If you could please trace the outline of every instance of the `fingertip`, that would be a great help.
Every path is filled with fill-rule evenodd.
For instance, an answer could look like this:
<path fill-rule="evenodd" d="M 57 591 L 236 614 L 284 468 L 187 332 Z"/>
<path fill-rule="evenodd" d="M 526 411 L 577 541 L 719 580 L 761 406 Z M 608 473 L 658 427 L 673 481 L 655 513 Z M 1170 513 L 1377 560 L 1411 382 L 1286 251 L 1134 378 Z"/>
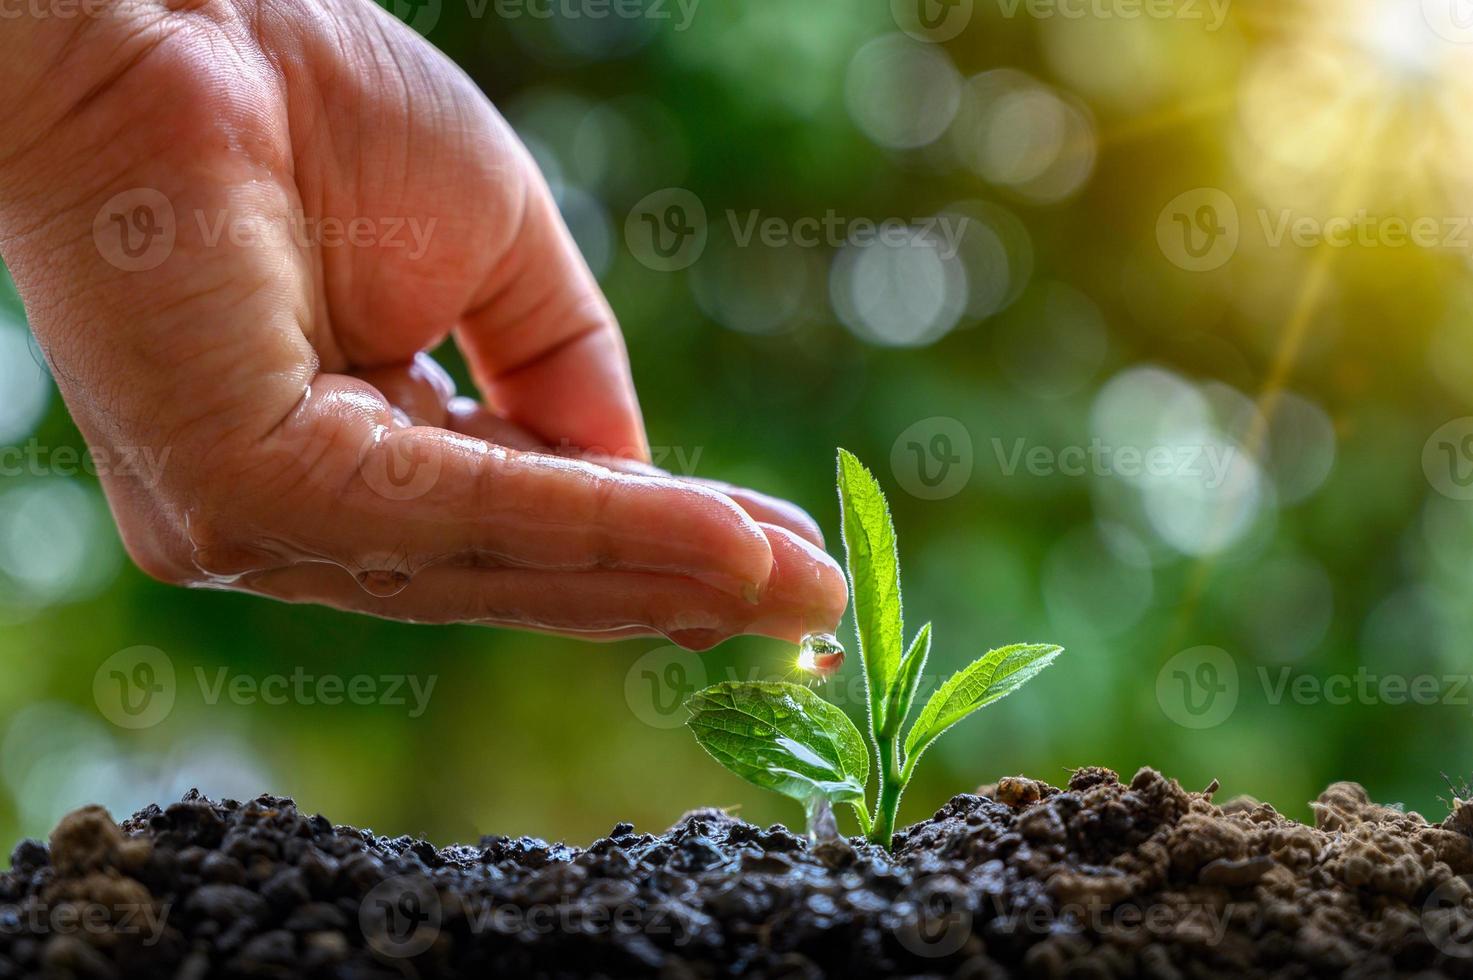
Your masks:
<path fill-rule="evenodd" d="M 731 499 L 712 489 L 665 479 L 660 482 L 678 490 L 679 494 L 688 499 L 690 512 L 709 528 L 710 544 L 702 562 L 689 574 L 694 579 L 728 594 L 739 597 L 749 604 L 757 604 L 767 592 L 775 572 L 775 558 L 771 541 L 762 526 Z M 671 534 L 682 534 L 678 525 L 666 524 Z M 666 514 L 667 523 L 674 514 Z"/>
<path fill-rule="evenodd" d="M 837 629 L 848 603 L 848 584 L 844 571 L 832 557 L 808 540 L 786 527 L 763 523 L 761 527 L 769 542 L 774 558 L 774 580 L 768 594 L 788 608 L 794 609 L 801 620 L 801 632 L 832 632 Z"/>

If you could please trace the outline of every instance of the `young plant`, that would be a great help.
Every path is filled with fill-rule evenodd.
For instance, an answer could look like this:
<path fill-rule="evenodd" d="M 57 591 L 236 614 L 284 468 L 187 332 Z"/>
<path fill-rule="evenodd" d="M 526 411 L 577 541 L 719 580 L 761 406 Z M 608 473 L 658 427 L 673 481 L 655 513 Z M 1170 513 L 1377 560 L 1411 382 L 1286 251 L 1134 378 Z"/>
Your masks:
<path fill-rule="evenodd" d="M 752 783 L 799 800 L 813 813 L 820 804 L 851 804 L 864 833 L 876 844 L 890 847 L 900 800 L 921 756 L 939 736 L 971 713 L 1012 693 L 1053 662 L 1062 648 L 1048 645 L 1016 645 L 993 650 L 950 678 L 931 696 L 902 737 L 930 651 L 931 627 L 927 623 L 905 647 L 896 538 L 887 502 L 873 476 L 854 455 L 839 450 L 838 483 L 850 584 L 867 696 L 868 743 L 845 713 L 807 688 L 793 683 L 727 682 L 696 692 L 686 704 L 692 715 L 687 723 L 704 749 L 726 768 Z M 875 761 L 878 778 L 872 813 L 867 802 L 871 756 Z"/>

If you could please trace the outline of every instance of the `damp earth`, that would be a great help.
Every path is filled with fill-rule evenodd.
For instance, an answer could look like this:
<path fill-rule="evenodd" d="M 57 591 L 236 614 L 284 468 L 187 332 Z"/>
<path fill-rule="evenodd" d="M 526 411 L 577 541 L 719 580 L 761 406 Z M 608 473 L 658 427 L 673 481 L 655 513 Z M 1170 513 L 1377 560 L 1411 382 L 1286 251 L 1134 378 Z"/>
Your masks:
<path fill-rule="evenodd" d="M 893 854 L 855 839 L 815 843 L 781 826 L 756 827 L 716 810 L 695 810 L 658 835 L 622 823 L 586 848 L 497 835 L 450 847 L 338 825 L 278 797 L 215 802 L 192 792 L 176 803 L 150 807 L 119 823 L 97 806 L 72 812 L 43 840 L 18 843 L 0 880 L 0 977 L 315 977 L 356 978 L 526 976 L 697 977 L 951 976 L 982 977 L 1473 976 L 1473 808 L 1458 801 L 1442 823 L 1372 801 L 1358 784 L 1335 783 L 1313 803 L 1314 825 L 1304 825 L 1248 798 L 1215 803 L 1216 785 L 1195 793 L 1147 768 L 1123 783 L 1111 770 L 1086 767 L 1060 788 L 1019 777 L 954 798 L 930 818 L 897 833 Z"/>

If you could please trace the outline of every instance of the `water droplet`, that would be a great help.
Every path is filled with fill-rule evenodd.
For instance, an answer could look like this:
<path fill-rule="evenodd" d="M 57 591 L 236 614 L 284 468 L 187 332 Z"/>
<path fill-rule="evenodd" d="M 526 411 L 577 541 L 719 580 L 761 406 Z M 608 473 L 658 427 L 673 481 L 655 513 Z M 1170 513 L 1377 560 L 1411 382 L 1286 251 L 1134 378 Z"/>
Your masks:
<path fill-rule="evenodd" d="M 845 657 L 845 649 L 832 634 L 822 633 L 811 633 L 804 636 L 800 645 L 797 663 L 799 669 L 816 677 L 825 679 L 837 673 L 844 663 Z"/>
<path fill-rule="evenodd" d="M 840 839 L 840 835 L 830 802 L 822 796 L 809 799 L 806 804 L 807 825 L 806 829 L 808 838 L 811 844 Z"/>
<path fill-rule="evenodd" d="M 387 598 L 399 595 L 410 583 L 411 577 L 405 572 L 385 570 L 370 570 L 361 572 L 356 577 L 359 584 L 368 594 L 381 598 Z"/>

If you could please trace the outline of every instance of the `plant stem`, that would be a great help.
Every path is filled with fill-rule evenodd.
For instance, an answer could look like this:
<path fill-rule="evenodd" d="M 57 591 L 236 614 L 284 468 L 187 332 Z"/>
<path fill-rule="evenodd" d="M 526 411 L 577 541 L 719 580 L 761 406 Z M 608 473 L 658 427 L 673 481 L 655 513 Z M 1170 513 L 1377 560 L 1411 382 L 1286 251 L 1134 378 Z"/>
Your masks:
<path fill-rule="evenodd" d="M 895 823 L 901 796 L 905 783 L 901 775 L 898 757 L 899 743 L 898 733 L 884 733 L 877 737 L 881 779 L 872 830 L 868 839 L 888 850 L 891 845 Z"/>

